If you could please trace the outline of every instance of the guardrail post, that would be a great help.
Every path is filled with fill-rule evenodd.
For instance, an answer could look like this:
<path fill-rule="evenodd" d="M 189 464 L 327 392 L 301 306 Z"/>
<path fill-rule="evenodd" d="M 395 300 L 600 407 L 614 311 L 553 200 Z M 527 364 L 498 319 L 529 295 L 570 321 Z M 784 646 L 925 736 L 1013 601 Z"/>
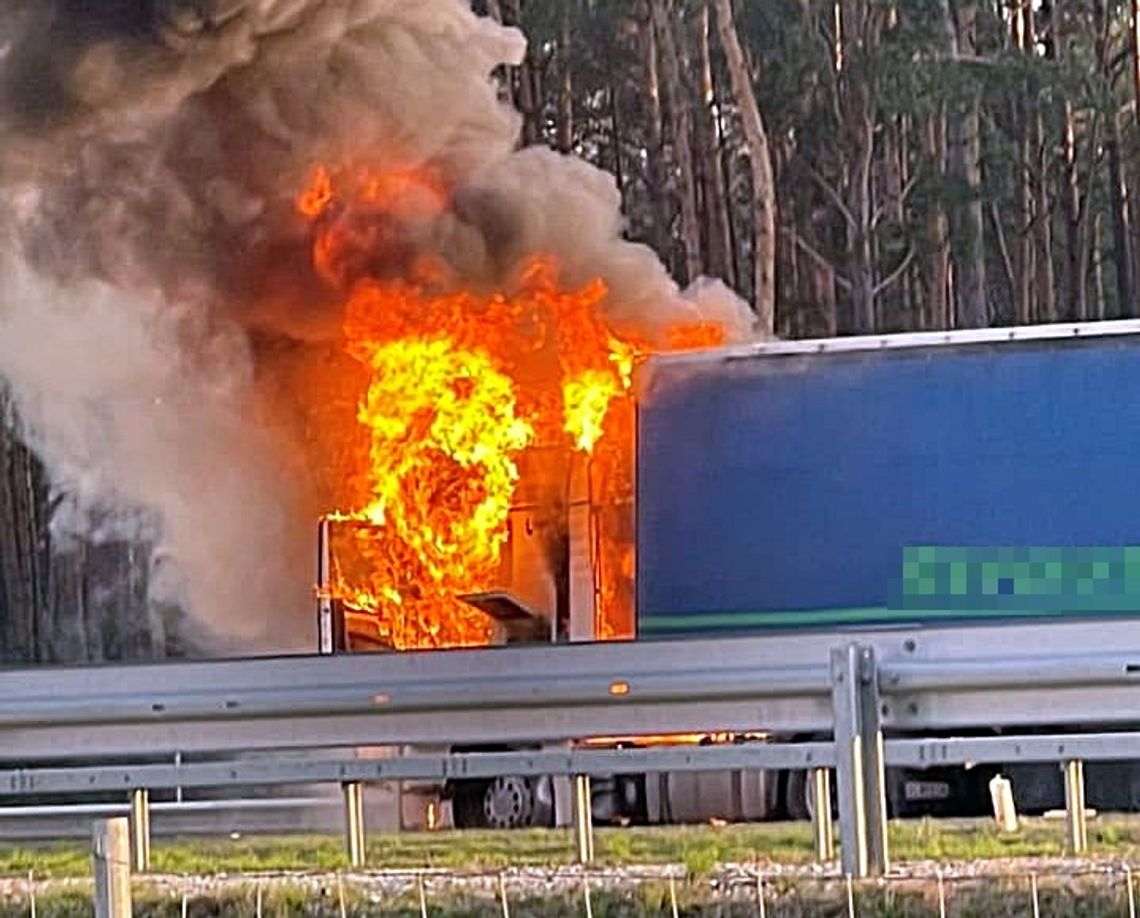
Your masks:
<path fill-rule="evenodd" d="M 363 867 L 365 863 L 365 836 L 362 785 L 360 781 L 349 781 L 342 784 L 345 810 L 345 827 L 346 851 L 350 867 L 355 868 Z"/>
<path fill-rule="evenodd" d="M 142 873 L 150 870 L 150 850 L 149 791 L 145 788 L 136 788 L 131 791 L 130 802 L 130 818 L 129 822 L 131 855 L 131 867 L 134 872 Z"/>
<path fill-rule="evenodd" d="M 131 918 L 132 913 L 130 875 L 130 835 L 127 817 L 114 817 L 97 821 L 93 827 L 93 844 L 94 902 L 96 918 Z"/>
<path fill-rule="evenodd" d="M 824 767 L 817 767 L 810 770 L 812 802 L 813 835 L 815 858 L 820 863 L 831 861 L 834 857 L 834 846 L 830 770 Z"/>
<path fill-rule="evenodd" d="M 594 859 L 594 845 L 590 780 L 588 775 L 579 774 L 574 776 L 573 785 L 574 809 L 575 850 L 577 859 L 580 864 L 591 864 Z"/>
<path fill-rule="evenodd" d="M 1071 855 L 1085 854 L 1088 846 L 1083 761 L 1078 759 L 1064 761 L 1063 765 L 1066 807 L 1066 852 Z"/>
<path fill-rule="evenodd" d="M 852 644 L 831 650 L 831 665 L 840 820 L 841 861 L 844 873 L 857 877 L 880 875 L 887 869 L 886 803 L 883 740 L 879 722 L 879 708 L 875 662 L 872 648 Z"/>

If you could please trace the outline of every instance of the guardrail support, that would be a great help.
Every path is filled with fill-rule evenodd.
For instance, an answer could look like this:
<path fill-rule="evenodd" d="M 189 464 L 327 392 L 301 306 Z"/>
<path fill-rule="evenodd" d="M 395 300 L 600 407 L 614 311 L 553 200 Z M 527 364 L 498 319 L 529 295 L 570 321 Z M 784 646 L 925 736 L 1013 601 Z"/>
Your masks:
<path fill-rule="evenodd" d="M 129 826 L 130 832 L 131 868 L 134 872 L 143 873 L 150 870 L 150 853 L 149 790 L 145 788 L 136 788 L 131 791 Z"/>
<path fill-rule="evenodd" d="M 817 862 L 823 863 L 831 861 L 834 857 L 834 845 L 830 769 L 823 767 L 810 768 L 811 789 L 813 810 L 812 814 L 814 851 Z"/>
<path fill-rule="evenodd" d="M 588 775 L 578 774 L 573 778 L 575 849 L 577 859 L 580 864 L 591 864 L 594 859 L 594 844 L 590 779 Z"/>
<path fill-rule="evenodd" d="M 884 756 L 873 648 L 851 644 L 831 651 L 831 667 L 840 822 L 841 864 L 845 874 L 856 877 L 883 875 L 888 865 Z"/>
<path fill-rule="evenodd" d="M 362 786 L 360 781 L 350 781 L 342 783 L 345 811 L 345 829 L 346 851 L 350 867 L 355 868 L 363 867 L 365 863 L 365 835 Z"/>
<path fill-rule="evenodd" d="M 93 861 L 95 918 L 131 918 L 132 913 L 130 875 L 130 833 L 127 817 L 113 817 L 97 821 L 93 827 L 93 840 L 92 857 Z"/>
<path fill-rule="evenodd" d="M 1083 855 L 1088 849 L 1083 761 L 1078 759 L 1066 760 L 1063 765 L 1066 808 L 1066 853 L 1073 855 Z"/>

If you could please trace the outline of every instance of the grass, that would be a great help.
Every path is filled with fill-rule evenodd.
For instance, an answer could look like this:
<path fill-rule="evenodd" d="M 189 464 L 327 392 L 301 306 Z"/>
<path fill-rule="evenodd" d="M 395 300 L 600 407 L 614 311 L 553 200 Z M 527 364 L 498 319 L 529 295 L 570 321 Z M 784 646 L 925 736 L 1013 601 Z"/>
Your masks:
<path fill-rule="evenodd" d="M 595 851 L 601 865 L 682 863 L 692 875 L 703 875 L 719 864 L 759 861 L 793 864 L 807 863 L 811 857 L 810 827 L 805 823 L 774 823 L 745 826 L 653 827 L 597 830 Z M 568 830 L 531 830 L 511 832 L 471 831 L 371 835 L 368 840 L 368 865 L 379 868 L 415 868 L 434 867 L 482 869 L 510 866 L 544 866 L 572 863 L 572 839 Z M 155 838 L 152 849 L 152 870 L 163 873 L 200 874 L 290 870 L 336 870 L 346 866 L 341 839 L 330 836 L 302 835 L 297 836 L 172 840 Z M 962 860 L 1061 855 L 1063 826 L 1057 821 L 1030 819 L 1017 834 L 1001 835 L 989 820 L 934 821 L 930 820 L 897 821 L 890 825 L 891 852 L 893 860 Z M 82 841 L 38 845 L 0 846 L 0 876 L 27 876 L 28 870 L 45 879 L 88 875 L 90 850 Z M 1089 823 L 1090 846 L 1094 855 L 1140 861 L 1140 817 L 1106 816 Z"/>
<path fill-rule="evenodd" d="M 804 862 L 810 858 L 810 831 L 807 825 L 773 824 L 753 826 L 598 829 L 595 844 L 598 863 L 605 865 L 684 863 L 692 873 L 705 873 L 719 863 L 748 861 L 759 858 L 784 862 Z M 528 830 L 509 832 L 475 831 L 370 835 L 367 846 L 368 865 L 395 869 L 434 867 L 478 869 L 568 864 L 573 862 L 573 838 L 568 830 Z M 346 866 L 342 840 L 331 836 L 289 836 L 175 840 L 155 839 L 152 845 L 152 869 L 156 872 L 181 874 L 286 870 L 336 870 Z M 43 878 L 86 875 L 89 870 L 89 849 L 79 841 L 0 848 L 0 876 L 26 876 L 30 869 Z"/>
<path fill-rule="evenodd" d="M 689 878 L 676 884 L 679 915 L 725 918 L 755 914 L 755 885 L 744 876 L 727 894 L 716 866 L 727 863 L 805 864 L 810 860 L 810 827 L 800 822 L 748 826 L 603 829 L 596 832 L 596 848 L 601 865 L 684 864 Z M 237 881 L 201 886 L 193 879 L 172 887 L 141 876 L 135 884 L 135 918 L 180 918 L 182 889 L 189 889 L 189 918 L 252 918 L 257 914 L 255 881 L 239 877 L 248 872 L 337 870 L 346 866 L 339 837 L 299 836 L 175 840 L 155 839 L 152 856 L 154 872 L 193 876 L 227 874 Z M 367 846 L 371 868 L 447 867 L 474 870 L 509 866 L 570 864 L 573 840 L 566 829 L 511 832 L 446 832 L 394 835 L 373 834 Z M 890 826 L 892 857 L 897 861 L 934 860 L 949 861 L 1060 855 L 1062 848 L 1062 823 L 1030 818 L 1016 834 L 1002 835 L 989 820 L 899 821 Z M 1046 869 L 1039 880 L 1042 915 L 1108 916 L 1129 914 L 1121 873 L 1052 877 Z M 957 916 L 1022 916 L 1030 913 L 1028 879 L 1006 875 L 986 878 L 963 876 L 947 882 L 948 913 Z M 765 883 L 767 914 L 773 918 L 847 915 L 843 881 L 772 874 Z M 854 892 L 859 918 L 899 918 L 937 914 L 937 886 L 929 879 L 857 883 Z M 263 883 L 262 915 L 340 918 L 339 886 L 323 877 L 295 876 Z M 90 876 L 87 845 L 77 842 L 0 847 L 0 875 L 23 877 L 32 869 L 39 880 Z M 594 918 L 670 915 L 670 886 L 659 879 L 591 893 Z M 419 918 L 419 901 L 414 891 L 374 887 L 348 876 L 342 884 L 348 916 L 392 915 Z M 1090 823 L 1090 844 L 1095 857 L 1140 863 L 1140 816 L 1102 816 Z M 511 918 L 578 916 L 584 912 L 581 894 L 534 885 L 514 889 L 509 893 Z M 502 915 L 493 889 L 436 887 L 429 893 L 431 918 L 469 918 Z M 85 881 L 77 886 L 47 883 L 37 893 L 37 915 L 53 918 L 77 918 L 91 914 L 90 886 Z M 19 883 L 0 898 L 0 918 L 26 917 L 30 905 Z"/>

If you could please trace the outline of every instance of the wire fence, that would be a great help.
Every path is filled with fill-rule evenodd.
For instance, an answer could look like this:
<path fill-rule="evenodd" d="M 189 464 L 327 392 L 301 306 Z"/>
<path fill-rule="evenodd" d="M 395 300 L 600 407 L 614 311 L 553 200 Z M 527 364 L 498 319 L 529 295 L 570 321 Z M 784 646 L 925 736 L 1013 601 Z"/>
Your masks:
<path fill-rule="evenodd" d="M 1137 867 L 1123 861 L 1067 862 L 1030 860 L 1023 864 L 973 862 L 941 866 L 928 864 L 902 865 L 886 877 L 858 880 L 830 868 L 783 867 L 776 865 L 725 865 L 695 877 L 681 865 L 598 868 L 565 867 L 468 870 L 442 868 L 324 872 L 288 871 L 210 875 L 156 874 L 134 876 L 135 915 L 198 918 L 205 915 L 263 916 L 291 914 L 337 918 L 378 915 L 435 916 L 585 916 L 644 915 L 785 918 L 815 916 L 987 916 L 1118 915 L 1137 918 Z M 56 879 L 30 875 L 2 881 L 3 915 L 53 916 L 90 913 L 91 881 L 82 878 Z"/>

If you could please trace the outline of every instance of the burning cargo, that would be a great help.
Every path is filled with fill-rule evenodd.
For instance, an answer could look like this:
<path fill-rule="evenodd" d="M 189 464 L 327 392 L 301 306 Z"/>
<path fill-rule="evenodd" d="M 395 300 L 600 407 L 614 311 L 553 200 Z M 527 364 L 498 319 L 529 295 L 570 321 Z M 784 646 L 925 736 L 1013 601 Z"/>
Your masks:
<path fill-rule="evenodd" d="M 361 393 L 338 418 L 323 405 L 322 428 L 337 438 L 341 464 L 332 469 L 329 484 L 338 505 L 328 519 L 348 524 L 335 532 L 329 590 L 349 608 L 373 615 L 380 640 L 397 648 L 458 646 L 488 643 L 494 630 L 479 605 L 494 618 L 518 620 L 519 604 L 511 611 L 485 594 L 501 576 L 504 544 L 514 528 L 516 549 L 542 541 L 547 554 L 571 542 L 571 519 L 579 541 L 590 544 L 592 638 L 632 637 L 632 374 L 638 354 L 724 342 L 727 330 L 713 322 L 670 322 L 661 344 L 609 326 L 601 308 L 610 292 L 599 278 L 573 290 L 561 286 L 558 266 L 549 255 L 528 260 L 508 287 L 467 289 L 438 260 L 422 254 L 388 279 L 375 260 L 390 265 L 389 215 L 445 206 L 437 183 L 424 176 L 351 169 L 332 171 L 320 166 L 298 201 L 298 211 L 313 224 L 313 263 L 322 280 L 345 297 L 343 337 Z M 569 563 L 551 565 L 556 594 L 570 589 Z M 507 556 L 520 584 L 535 565 Z M 538 603 L 556 634 L 555 602 Z"/>

